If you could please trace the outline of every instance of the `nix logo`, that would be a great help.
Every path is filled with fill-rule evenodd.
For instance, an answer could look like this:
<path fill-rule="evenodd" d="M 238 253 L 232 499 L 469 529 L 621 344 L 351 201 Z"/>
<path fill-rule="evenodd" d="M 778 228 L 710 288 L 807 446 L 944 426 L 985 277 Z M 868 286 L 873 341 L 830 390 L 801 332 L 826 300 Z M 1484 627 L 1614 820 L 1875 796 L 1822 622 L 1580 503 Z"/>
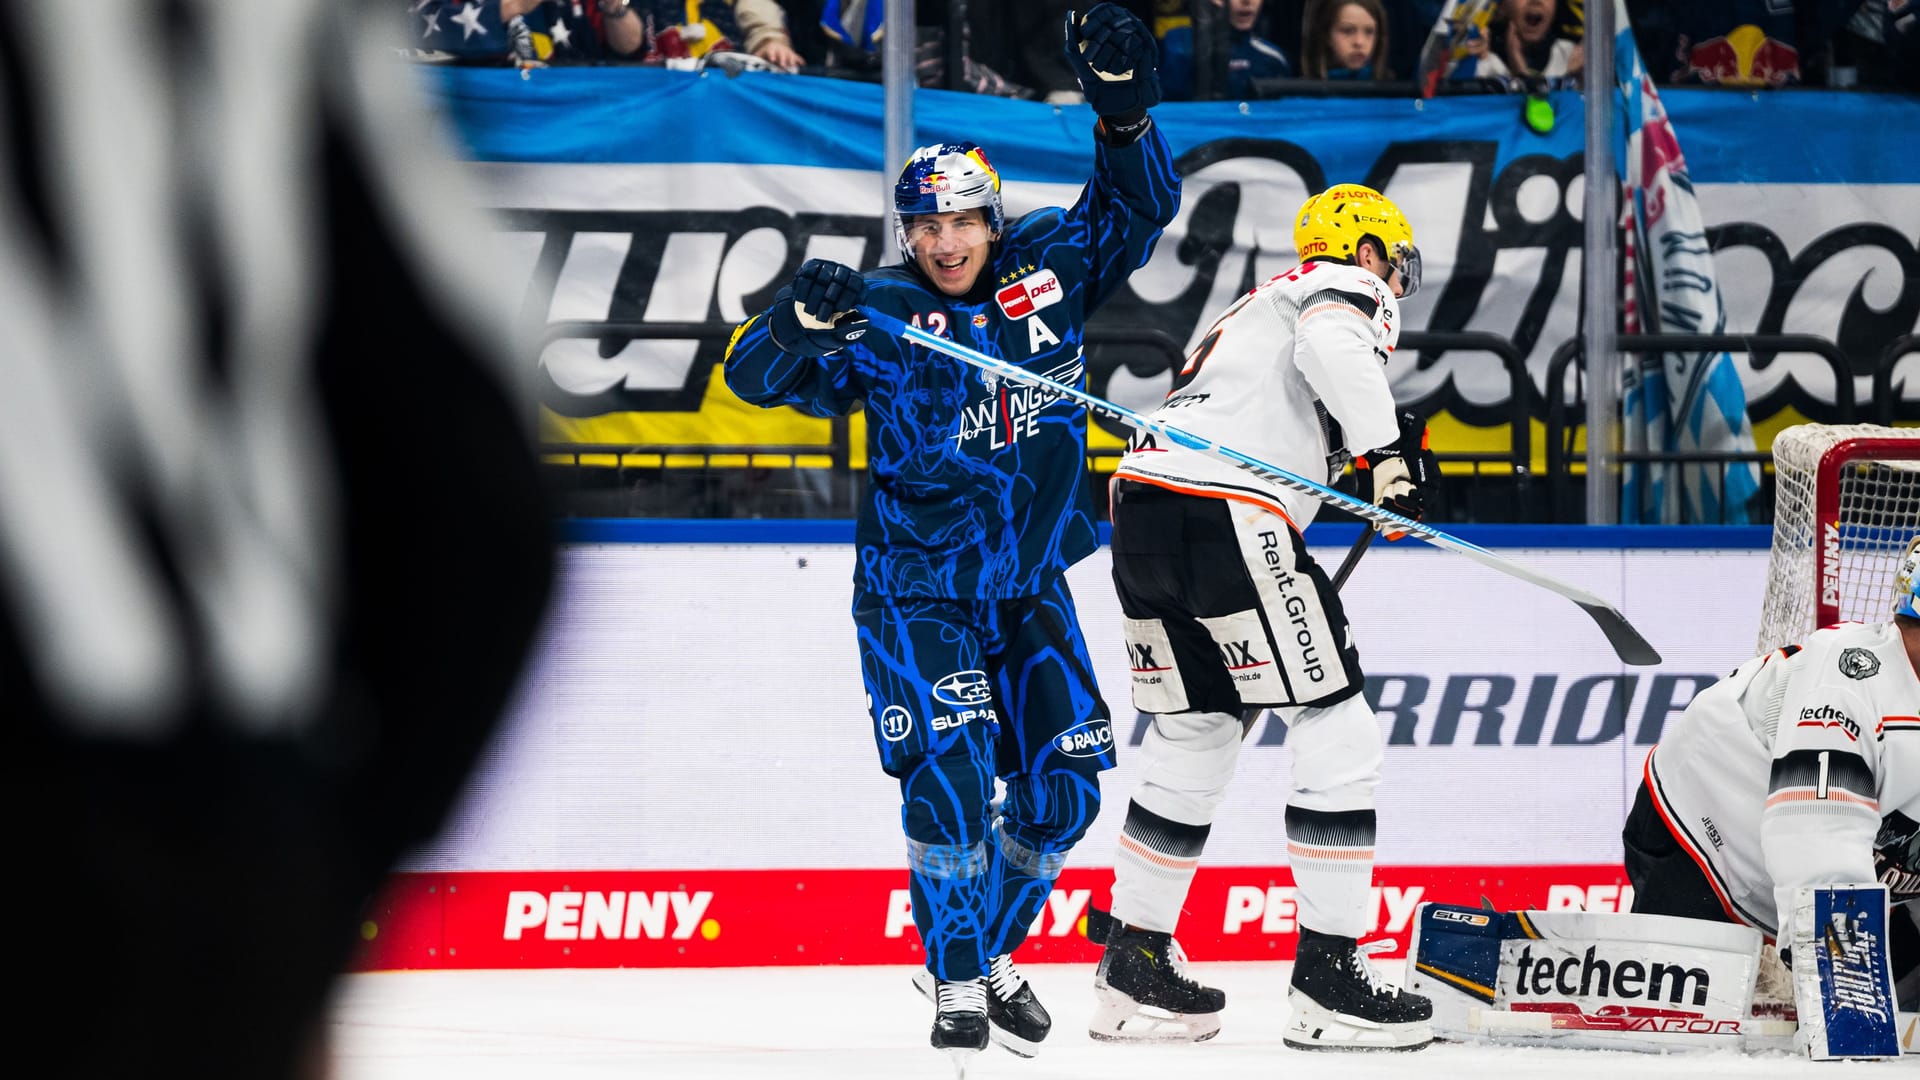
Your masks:
<path fill-rule="evenodd" d="M 1157 662 L 1153 650 L 1153 645 L 1134 642 L 1127 645 L 1131 662 L 1131 669 L 1135 672 L 1153 672 L 1169 670 L 1169 666 Z"/>
<path fill-rule="evenodd" d="M 1222 659 L 1230 670 L 1242 670 L 1266 666 L 1270 662 L 1255 655 L 1250 641 L 1219 643 Z"/>

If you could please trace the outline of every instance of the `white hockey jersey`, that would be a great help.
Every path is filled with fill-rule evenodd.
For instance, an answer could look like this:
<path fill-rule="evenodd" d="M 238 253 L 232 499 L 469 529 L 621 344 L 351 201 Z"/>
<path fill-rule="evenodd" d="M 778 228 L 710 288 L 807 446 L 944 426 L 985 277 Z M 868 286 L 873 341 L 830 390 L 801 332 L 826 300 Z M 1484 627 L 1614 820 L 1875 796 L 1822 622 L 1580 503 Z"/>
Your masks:
<path fill-rule="evenodd" d="M 1920 822 L 1920 686 L 1897 624 L 1845 624 L 1813 632 L 1802 646 L 1791 646 L 1754 658 L 1696 697 L 1647 758 L 1644 783 L 1669 828 L 1702 866 L 1731 915 L 1772 935 L 1793 889 L 1814 884 L 1886 882 L 1896 903 L 1920 898 L 1920 862 L 1916 862 L 1916 822 Z"/>
<path fill-rule="evenodd" d="M 1397 299 L 1378 277 L 1356 266 L 1316 260 L 1276 276 L 1245 295 L 1217 318 L 1175 374 L 1173 389 L 1152 418 L 1317 482 L 1329 478 L 1329 451 L 1342 448 L 1359 454 L 1393 444 L 1400 432 L 1384 365 L 1398 342 L 1400 315 Z M 1249 501 L 1278 512 L 1303 531 L 1322 505 L 1313 497 L 1293 492 L 1223 459 L 1140 432 L 1115 472 L 1117 476 L 1192 494 Z M 1339 425 L 1345 447 L 1330 446 L 1316 403 Z"/>

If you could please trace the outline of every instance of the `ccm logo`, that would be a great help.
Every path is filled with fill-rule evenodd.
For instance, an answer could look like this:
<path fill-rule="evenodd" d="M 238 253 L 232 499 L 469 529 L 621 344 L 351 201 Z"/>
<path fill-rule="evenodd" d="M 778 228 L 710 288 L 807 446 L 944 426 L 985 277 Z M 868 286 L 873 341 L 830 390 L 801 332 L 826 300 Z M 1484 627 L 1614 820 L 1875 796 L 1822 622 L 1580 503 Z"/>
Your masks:
<path fill-rule="evenodd" d="M 1059 302 L 1063 296 L 1062 287 L 1054 271 L 1043 268 L 1033 275 L 999 290 L 995 295 L 996 301 L 1007 318 L 1018 319 L 1032 314 L 1039 309 Z"/>

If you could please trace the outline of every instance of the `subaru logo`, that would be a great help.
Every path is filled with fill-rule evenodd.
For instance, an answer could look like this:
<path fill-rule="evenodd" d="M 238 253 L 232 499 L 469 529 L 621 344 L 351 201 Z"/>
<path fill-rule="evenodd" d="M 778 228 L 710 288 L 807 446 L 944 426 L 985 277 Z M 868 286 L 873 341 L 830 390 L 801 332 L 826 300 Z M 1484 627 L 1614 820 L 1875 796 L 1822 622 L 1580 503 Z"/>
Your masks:
<path fill-rule="evenodd" d="M 898 742 L 906 738 L 912 731 L 912 716 L 905 708 L 896 705 L 887 707 L 879 719 L 879 725 L 883 738 L 889 742 Z"/>
<path fill-rule="evenodd" d="M 967 670 L 948 674 L 933 685 L 933 693 L 936 699 L 947 704 L 966 706 L 986 704 L 991 700 L 991 685 L 985 673 L 980 670 Z"/>

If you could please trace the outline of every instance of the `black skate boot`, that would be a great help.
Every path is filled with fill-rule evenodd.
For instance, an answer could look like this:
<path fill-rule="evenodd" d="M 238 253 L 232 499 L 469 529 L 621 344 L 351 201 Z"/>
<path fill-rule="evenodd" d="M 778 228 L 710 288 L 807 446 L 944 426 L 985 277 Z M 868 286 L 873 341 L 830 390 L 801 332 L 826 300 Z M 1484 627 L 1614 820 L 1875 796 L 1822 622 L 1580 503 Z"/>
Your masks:
<path fill-rule="evenodd" d="M 985 1048 L 989 1042 L 988 993 L 984 977 L 969 980 L 936 982 L 934 996 L 937 1011 L 929 1040 L 934 1048 L 946 1051 L 953 1057 L 956 1075 L 964 1076 L 966 1059 Z"/>
<path fill-rule="evenodd" d="M 1418 1050 L 1432 1042 L 1430 999 L 1384 983 L 1353 939 L 1323 934 L 1301 927 L 1289 998 L 1290 1013 L 1284 1038 L 1286 1045 L 1301 1050 Z"/>
<path fill-rule="evenodd" d="M 992 1026 L 991 1035 L 993 1042 L 1019 1056 L 1032 1058 L 1037 1054 L 1039 1043 L 1047 1037 L 1051 1027 L 1051 1017 L 1038 1000 L 1031 986 L 1015 967 L 1007 954 L 991 959 L 987 981 L 989 994 L 988 1013 Z"/>
<path fill-rule="evenodd" d="M 991 1041 L 1017 1055 L 1030 1058 L 1036 1056 L 1039 1043 L 1045 1039 L 1051 1028 L 1051 1019 L 1025 978 L 1013 965 L 1008 955 L 1001 955 L 991 960 L 986 980 Z M 923 969 L 915 973 L 913 980 L 915 987 L 930 1000 L 937 1001 L 937 983 L 931 974 Z"/>
<path fill-rule="evenodd" d="M 1090 1025 L 1090 1035 L 1097 1040 L 1148 1042 L 1200 1042 L 1218 1035 L 1225 992 L 1197 983 L 1185 973 L 1185 955 L 1170 934 L 1114 924 L 1106 932 L 1106 948 L 1096 974 L 1096 1007 Z"/>

